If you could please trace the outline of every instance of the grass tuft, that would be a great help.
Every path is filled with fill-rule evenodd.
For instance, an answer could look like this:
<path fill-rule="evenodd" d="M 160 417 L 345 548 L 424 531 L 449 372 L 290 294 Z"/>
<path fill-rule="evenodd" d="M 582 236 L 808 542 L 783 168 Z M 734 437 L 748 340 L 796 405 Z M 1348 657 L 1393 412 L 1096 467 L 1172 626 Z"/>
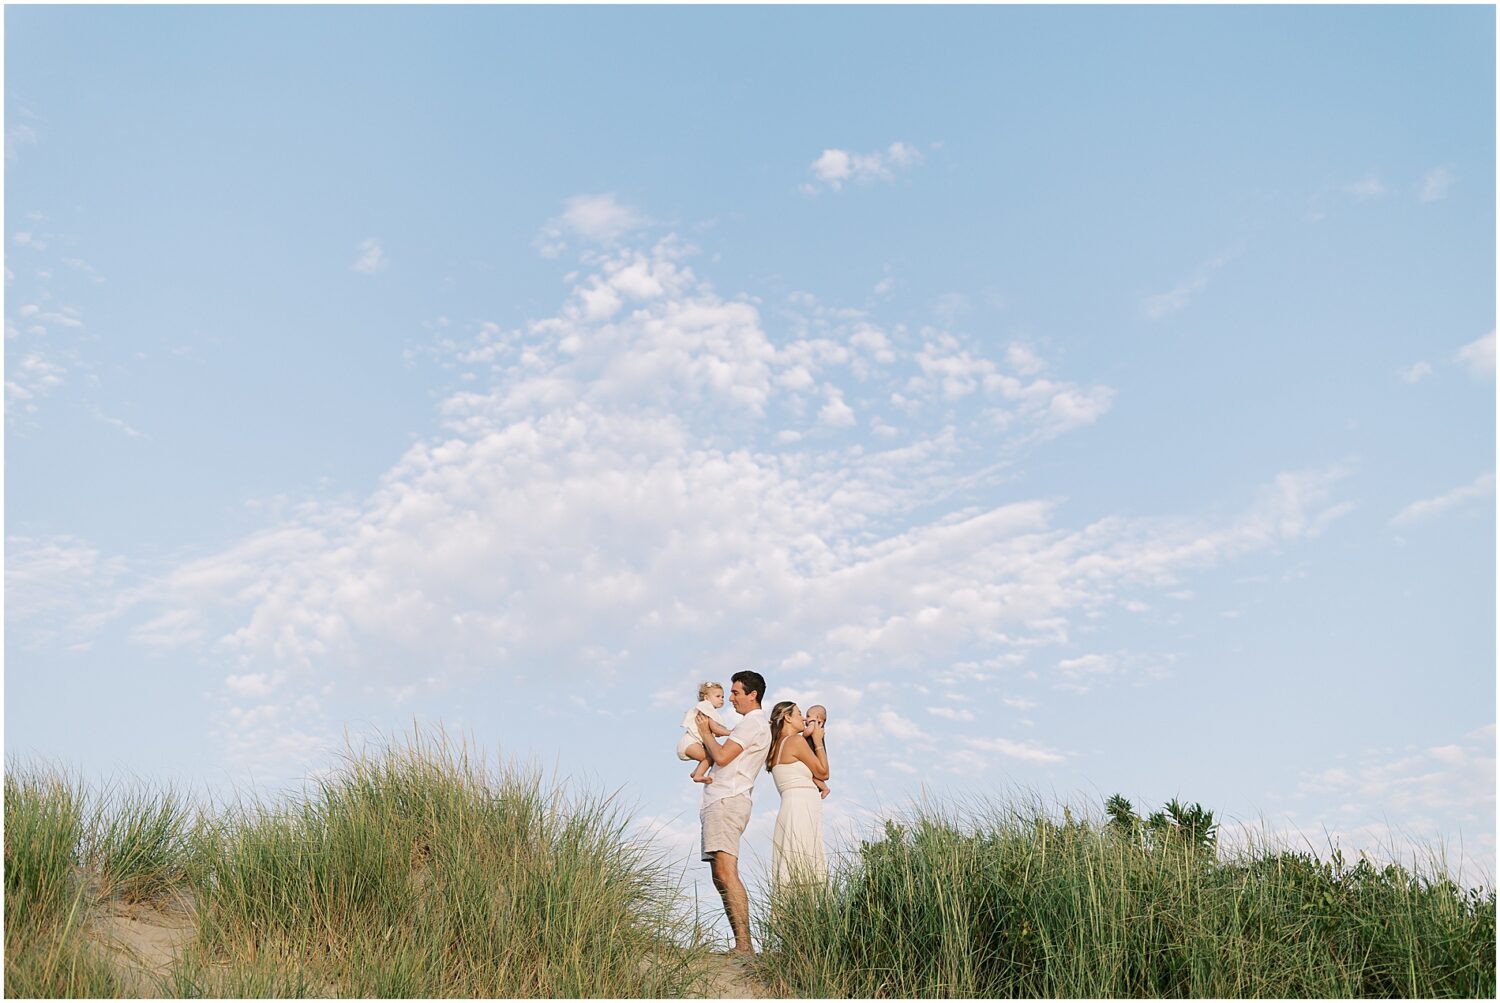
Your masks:
<path fill-rule="evenodd" d="M 306 977 L 301 985 L 326 983 L 340 995 L 415 996 L 675 996 L 690 991 L 697 979 L 693 951 L 676 947 L 685 926 L 674 910 L 677 892 L 663 863 L 627 835 L 628 819 L 611 799 L 546 788 L 535 771 L 489 768 L 466 749 L 418 736 L 408 745 L 353 758 L 294 805 L 244 805 L 200 831 L 200 857 L 208 862 L 197 884 L 201 949 L 213 962 L 245 967 L 265 956 L 298 958 Z"/>
<path fill-rule="evenodd" d="M 1306 853 L 1264 847 L 1223 858 L 1216 853 L 1211 813 L 1174 803 L 1148 825 L 1106 824 L 991 807 L 964 816 L 923 808 L 861 843 L 857 854 L 836 866 L 828 884 L 774 899 L 765 911 L 766 949 L 759 970 L 779 993 L 806 997 L 1494 997 L 1496 983 L 1494 889 L 1462 889 L 1449 879 L 1362 860 L 1349 866 L 1336 851 L 1326 862 Z"/>
<path fill-rule="evenodd" d="M 111 968 L 90 950 L 82 929 L 94 899 L 81 866 L 90 809 L 78 783 L 59 771 L 33 767 L 13 772 L 7 768 L 4 782 L 5 956 L 4 992 L 7 997 L 112 997 L 124 994 L 124 985 Z"/>
<path fill-rule="evenodd" d="M 87 855 L 89 865 L 100 883 L 100 895 L 128 902 L 143 902 L 160 898 L 183 884 L 192 860 L 194 818 L 192 809 L 183 796 L 170 789 L 157 792 L 128 791 L 104 800 L 94 814 Z"/>
<path fill-rule="evenodd" d="M 631 838 L 627 815 L 613 799 L 546 786 L 537 770 L 489 767 L 466 748 L 416 734 L 408 743 L 348 757 L 343 768 L 297 795 L 274 802 L 242 801 L 220 810 L 198 812 L 176 792 L 126 793 L 90 800 L 76 783 L 49 771 L 6 771 L 6 993 L 23 996 L 119 996 L 149 985 L 176 996 L 583 997 L 665 997 L 691 995 L 702 985 L 704 948 L 694 924 L 679 914 L 675 875 L 650 846 Z M 165 973 L 130 971 L 86 934 L 91 911 L 108 903 L 136 903 L 171 897 L 190 902 L 198 927 L 192 944 Z"/>

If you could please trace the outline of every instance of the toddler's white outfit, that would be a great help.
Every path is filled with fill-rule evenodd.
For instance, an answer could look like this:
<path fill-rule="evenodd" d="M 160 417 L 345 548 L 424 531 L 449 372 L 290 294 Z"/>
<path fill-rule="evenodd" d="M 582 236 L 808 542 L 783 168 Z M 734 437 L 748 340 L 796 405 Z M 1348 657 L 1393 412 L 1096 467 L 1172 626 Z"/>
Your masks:
<path fill-rule="evenodd" d="M 703 743 L 695 720 L 697 713 L 702 712 L 721 726 L 726 726 L 717 709 L 707 699 L 699 702 L 687 712 L 683 720 L 684 734 L 680 737 L 677 748 L 678 759 L 690 762 L 691 758 L 686 751 L 693 745 Z"/>

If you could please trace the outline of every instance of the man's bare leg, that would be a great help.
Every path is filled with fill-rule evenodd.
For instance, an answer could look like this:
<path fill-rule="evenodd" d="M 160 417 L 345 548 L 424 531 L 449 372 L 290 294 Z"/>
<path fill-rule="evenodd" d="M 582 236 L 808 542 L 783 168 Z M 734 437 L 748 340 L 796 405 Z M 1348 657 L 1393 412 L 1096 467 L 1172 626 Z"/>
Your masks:
<path fill-rule="evenodd" d="M 724 902 L 725 910 L 735 938 L 735 953 L 753 954 L 748 919 L 748 896 L 738 874 L 738 861 L 736 856 L 722 851 L 715 854 L 711 865 L 712 879 Z"/>

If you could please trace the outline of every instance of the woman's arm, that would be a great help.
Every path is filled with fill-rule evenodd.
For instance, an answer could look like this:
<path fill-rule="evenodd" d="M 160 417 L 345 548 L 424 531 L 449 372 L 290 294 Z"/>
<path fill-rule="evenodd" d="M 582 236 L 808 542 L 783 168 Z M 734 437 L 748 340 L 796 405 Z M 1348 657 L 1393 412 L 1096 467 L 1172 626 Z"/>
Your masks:
<path fill-rule="evenodd" d="M 809 748 L 807 743 L 800 741 L 792 743 L 797 759 L 805 763 L 811 771 L 815 781 L 826 781 L 829 777 L 829 767 L 821 729 L 815 729 L 812 737 L 814 744 L 814 748 Z"/>

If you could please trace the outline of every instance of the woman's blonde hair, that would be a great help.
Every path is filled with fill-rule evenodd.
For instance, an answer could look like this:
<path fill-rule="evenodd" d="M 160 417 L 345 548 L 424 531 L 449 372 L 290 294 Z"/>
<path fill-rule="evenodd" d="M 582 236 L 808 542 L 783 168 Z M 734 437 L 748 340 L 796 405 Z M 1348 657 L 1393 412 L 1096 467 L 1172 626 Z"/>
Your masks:
<path fill-rule="evenodd" d="M 723 693 L 723 688 L 721 684 L 710 681 L 706 681 L 701 683 L 698 689 L 698 700 L 701 701 L 708 699 L 708 694 L 716 690 Z"/>
<path fill-rule="evenodd" d="M 770 749 L 767 754 L 766 768 L 769 773 L 774 765 L 773 760 L 779 748 L 780 733 L 786 723 L 787 716 L 796 706 L 795 701 L 782 701 L 775 705 L 770 716 L 770 732 L 771 736 Z"/>

